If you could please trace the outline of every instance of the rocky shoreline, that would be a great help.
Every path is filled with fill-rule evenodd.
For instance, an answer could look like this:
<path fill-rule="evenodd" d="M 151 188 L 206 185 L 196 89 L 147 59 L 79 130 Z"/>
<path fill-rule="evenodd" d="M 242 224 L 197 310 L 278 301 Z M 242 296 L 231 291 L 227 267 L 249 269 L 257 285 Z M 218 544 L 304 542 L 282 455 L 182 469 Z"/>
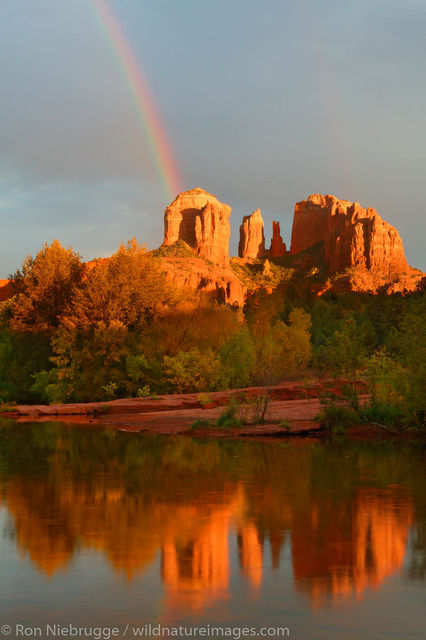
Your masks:
<path fill-rule="evenodd" d="M 214 424 L 232 398 L 240 398 L 243 393 L 247 399 L 265 393 L 265 388 L 259 387 L 212 392 L 208 394 L 197 393 L 166 395 L 147 398 L 133 398 L 113 400 L 108 402 L 77 403 L 52 405 L 19 405 L 1 413 L 3 418 L 12 418 L 19 423 L 29 423 L 61 420 L 68 423 L 87 423 L 114 427 L 121 430 L 151 434 L 167 434 L 188 433 L 212 437 L 269 435 L 274 436 L 304 435 L 317 434 L 324 430 L 317 418 L 321 408 L 320 399 L 328 386 L 326 379 L 308 384 L 288 382 L 270 387 L 269 419 L 267 424 L 248 424 L 227 428 L 219 427 Z M 197 426 L 192 426 L 198 421 L 204 423 Z"/>

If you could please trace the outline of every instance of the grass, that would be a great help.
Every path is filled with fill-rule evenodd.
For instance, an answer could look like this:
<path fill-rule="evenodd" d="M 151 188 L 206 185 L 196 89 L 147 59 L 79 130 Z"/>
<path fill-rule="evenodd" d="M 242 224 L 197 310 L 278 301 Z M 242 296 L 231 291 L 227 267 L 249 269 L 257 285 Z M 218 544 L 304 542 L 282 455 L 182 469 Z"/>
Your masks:
<path fill-rule="evenodd" d="M 324 407 L 320 414 L 316 417 L 324 428 L 335 433 L 340 432 L 344 432 L 346 428 L 358 424 L 362 421 L 358 412 L 354 409 L 350 407 L 329 402 Z"/>
<path fill-rule="evenodd" d="M 157 250 L 152 251 L 152 255 L 159 258 L 176 257 L 194 257 L 194 251 L 190 248 L 188 244 L 182 240 L 179 240 L 171 245 L 161 245 Z"/>
<path fill-rule="evenodd" d="M 222 411 L 220 415 L 217 419 L 215 423 L 217 427 L 223 428 L 242 427 L 242 422 L 238 415 L 240 408 L 240 403 L 234 398 L 232 396 L 228 404 Z"/>
<path fill-rule="evenodd" d="M 289 421 L 288 420 L 284 420 L 279 422 L 278 427 L 283 430 L 289 432 L 291 431 L 291 425 Z"/>
<path fill-rule="evenodd" d="M 211 428 L 212 424 L 209 420 L 202 419 L 198 419 L 192 423 L 190 428 L 193 429 L 204 429 Z"/>

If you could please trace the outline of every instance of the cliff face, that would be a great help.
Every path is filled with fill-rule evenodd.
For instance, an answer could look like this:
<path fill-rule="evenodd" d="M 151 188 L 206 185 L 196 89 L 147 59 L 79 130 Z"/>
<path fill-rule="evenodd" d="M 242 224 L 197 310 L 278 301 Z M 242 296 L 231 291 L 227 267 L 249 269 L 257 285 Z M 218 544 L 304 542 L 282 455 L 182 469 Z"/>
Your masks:
<path fill-rule="evenodd" d="M 201 258 L 195 255 L 194 256 L 178 257 L 171 256 L 162 257 L 160 267 L 173 285 L 179 288 L 195 290 L 205 293 L 220 301 L 231 305 L 242 306 L 244 303 L 246 288 L 230 267 L 225 267 L 218 265 L 210 265 Z"/>
<path fill-rule="evenodd" d="M 326 267 L 331 274 L 339 272 L 352 267 L 387 276 L 410 272 L 410 268 L 405 258 L 402 241 L 397 230 L 381 218 L 373 208 L 364 209 L 359 203 L 340 200 L 331 195 L 314 194 L 295 205 L 291 244 L 291 254 L 297 254 L 322 242 L 323 247 L 318 247 L 319 256 L 321 252 Z"/>
<path fill-rule="evenodd" d="M 200 188 L 196 188 L 180 194 L 166 210 L 164 216 L 164 246 L 173 245 L 177 240 L 183 240 L 194 250 L 195 254 L 208 259 L 215 264 L 225 266 L 229 265 L 229 243 L 230 231 L 229 218 L 232 208 L 222 203 L 213 195 Z"/>
<path fill-rule="evenodd" d="M 246 258 L 255 259 L 264 256 L 265 250 L 264 223 L 259 209 L 256 209 L 250 216 L 244 216 L 240 229 L 240 238 L 238 250 L 238 254 L 240 258 Z"/>

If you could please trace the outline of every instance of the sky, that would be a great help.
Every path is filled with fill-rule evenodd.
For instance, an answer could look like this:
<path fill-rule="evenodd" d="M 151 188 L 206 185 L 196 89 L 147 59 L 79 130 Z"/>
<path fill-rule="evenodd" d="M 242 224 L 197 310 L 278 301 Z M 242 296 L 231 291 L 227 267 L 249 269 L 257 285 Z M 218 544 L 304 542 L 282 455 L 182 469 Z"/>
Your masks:
<path fill-rule="evenodd" d="M 231 206 L 231 254 L 236 254 L 241 217 L 261 208 L 268 245 L 274 220 L 280 220 L 283 238 L 289 246 L 294 204 L 312 193 L 327 193 L 376 208 L 381 216 L 400 230 L 409 263 L 426 270 L 425 250 L 426 104 L 426 1 L 420 0 L 109 0 L 139 67 L 147 79 L 180 175 L 180 191 L 200 186 Z M 79 251 L 85 259 L 111 255 L 121 242 L 133 237 L 154 249 L 163 240 L 163 213 L 170 203 L 128 85 L 118 63 L 116 51 L 106 36 L 92 0 L 2 0 L 0 12 L 0 238 L 0 279 L 17 270 L 24 258 L 55 238 Z"/>

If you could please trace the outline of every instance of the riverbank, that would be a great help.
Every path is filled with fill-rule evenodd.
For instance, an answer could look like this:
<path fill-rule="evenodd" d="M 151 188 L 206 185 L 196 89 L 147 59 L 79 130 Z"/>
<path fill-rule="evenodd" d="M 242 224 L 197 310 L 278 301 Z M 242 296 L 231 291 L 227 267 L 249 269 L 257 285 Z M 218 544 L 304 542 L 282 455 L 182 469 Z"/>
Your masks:
<path fill-rule="evenodd" d="M 319 380 L 305 383 L 286 382 L 269 388 L 268 424 L 249 424 L 224 428 L 218 427 L 215 423 L 231 400 L 243 397 L 249 400 L 266 392 L 263 387 L 255 387 L 214 392 L 203 394 L 198 393 L 165 395 L 156 397 L 119 399 L 106 402 L 78 403 L 50 405 L 19 405 L 2 412 L 1 416 L 12 418 L 20 423 L 31 422 L 61 421 L 109 425 L 122 430 L 155 434 L 172 434 L 189 432 L 214 437 L 230 436 L 281 435 L 304 435 L 323 431 L 317 417 L 321 409 L 320 398 L 329 387 L 329 380 Z M 366 390 L 360 386 L 360 392 Z M 333 389 L 337 394 L 340 389 Z"/>

